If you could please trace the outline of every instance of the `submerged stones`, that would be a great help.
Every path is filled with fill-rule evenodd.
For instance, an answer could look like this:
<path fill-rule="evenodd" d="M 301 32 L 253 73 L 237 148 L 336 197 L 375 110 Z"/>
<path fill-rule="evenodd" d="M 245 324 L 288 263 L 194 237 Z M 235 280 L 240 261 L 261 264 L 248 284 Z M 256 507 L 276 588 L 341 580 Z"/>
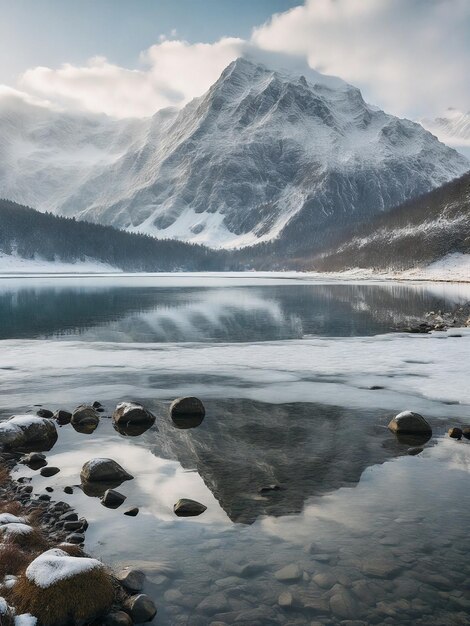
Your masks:
<path fill-rule="evenodd" d="M 114 460 L 107 458 L 95 458 L 88 461 L 83 465 L 80 476 L 83 482 L 118 482 L 119 484 L 125 481 L 135 478 L 125 470 Z"/>
<path fill-rule="evenodd" d="M 179 517 L 188 517 L 197 516 L 203 513 L 207 510 L 206 506 L 196 501 L 189 499 L 180 499 L 174 506 L 174 513 Z"/>
<path fill-rule="evenodd" d="M 281 582 L 294 582 L 302 578 L 303 572 L 297 564 L 293 563 L 294 564 L 287 565 L 282 568 L 274 573 L 274 577 Z"/>
<path fill-rule="evenodd" d="M 199 426 L 202 422 L 205 416 L 205 408 L 201 400 L 195 397 L 184 397 L 175 399 L 171 404 L 169 410 L 171 419 L 176 427 L 184 429 L 185 428 L 193 428 Z"/>
<path fill-rule="evenodd" d="M 389 429 L 397 434 L 424 435 L 431 435 L 432 431 L 431 427 L 424 417 L 417 413 L 410 411 L 405 411 L 400 413 L 391 420 L 388 426 Z"/>

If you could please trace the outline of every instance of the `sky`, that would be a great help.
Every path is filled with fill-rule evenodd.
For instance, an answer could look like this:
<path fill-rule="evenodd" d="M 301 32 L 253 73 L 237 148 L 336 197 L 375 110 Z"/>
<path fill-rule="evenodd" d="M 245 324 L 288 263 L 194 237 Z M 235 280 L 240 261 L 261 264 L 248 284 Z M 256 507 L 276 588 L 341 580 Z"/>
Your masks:
<path fill-rule="evenodd" d="M 338 76 L 360 88 L 366 100 L 394 114 L 415 119 L 439 115 L 449 107 L 470 111 L 470 0 L 274 0 L 0 0 L 0 94 L 12 93 L 26 99 L 38 99 L 49 106 L 103 113 L 115 117 L 146 116 L 165 106 L 182 106 L 192 98 L 202 94 L 217 78 L 226 65 L 239 56 L 266 58 L 267 51 L 308 63 L 313 69 Z"/>

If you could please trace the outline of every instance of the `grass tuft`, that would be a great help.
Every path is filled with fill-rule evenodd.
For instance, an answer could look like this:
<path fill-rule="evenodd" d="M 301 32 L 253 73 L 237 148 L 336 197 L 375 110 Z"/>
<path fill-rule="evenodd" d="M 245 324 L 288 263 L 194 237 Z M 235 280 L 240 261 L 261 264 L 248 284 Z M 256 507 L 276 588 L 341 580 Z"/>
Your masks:
<path fill-rule="evenodd" d="M 4 465 L 0 465 L 0 487 L 5 487 L 3 486 L 7 485 L 10 480 L 10 476 L 8 468 Z"/>
<path fill-rule="evenodd" d="M 55 626 L 71 622 L 90 621 L 108 612 L 112 605 L 115 593 L 112 578 L 104 568 L 98 568 L 61 581 L 45 589 L 37 586 L 24 575 L 20 576 L 12 589 L 11 597 L 17 613 L 30 613 L 38 618 L 38 622 L 44 626 Z"/>
<path fill-rule="evenodd" d="M 34 558 L 31 554 L 26 552 L 13 542 L 6 540 L 0 546 L 0 578 L 2 578 L 6 575 L 17 575 L 26 568 L 30 561 Z"/>

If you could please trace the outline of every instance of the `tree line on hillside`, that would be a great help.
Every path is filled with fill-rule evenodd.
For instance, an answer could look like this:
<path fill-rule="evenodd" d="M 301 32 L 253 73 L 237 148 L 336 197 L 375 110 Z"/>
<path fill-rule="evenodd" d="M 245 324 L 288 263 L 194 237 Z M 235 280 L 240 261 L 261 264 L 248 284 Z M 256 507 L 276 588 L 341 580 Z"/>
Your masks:
<path fill-rule="evenodd" d="M 106 263 L 123 270 L 148 272 L 161 271 L 206 271 L 223 269 L 225 262 L 225 255 L 204 246 L 172 240 L 158 240 L 149 236 L 121 231 L 109 226 L 104 226 L 65 217 L 56 216 L 50 213 L 41 213 L 31 208 L 6 200 L 0 200 L 0 252 L 7 254 L 15 254 L 26 259 L 39 258 L 50 261 L 77 262 L 91 259 Z"/>

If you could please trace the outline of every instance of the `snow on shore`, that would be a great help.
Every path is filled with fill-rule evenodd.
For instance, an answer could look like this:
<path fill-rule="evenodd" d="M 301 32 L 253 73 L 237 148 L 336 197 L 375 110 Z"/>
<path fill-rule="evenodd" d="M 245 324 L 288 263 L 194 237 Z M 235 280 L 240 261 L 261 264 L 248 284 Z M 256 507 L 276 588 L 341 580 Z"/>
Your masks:
<path fill-rule="evenodd" d="M 7 255 L 0 252 L 0 275 L 5 274 L 19 274 L 40 273 L 61 274 L 65 273 L 72 274 L 95 273 L 112 273 L 121 272 L 121 270 L 112 266 L 93 259 L 75 263 L 68 263 L 60 261 L 49 261 L 42 259 L 27 259 L 14 255 Z"/>

